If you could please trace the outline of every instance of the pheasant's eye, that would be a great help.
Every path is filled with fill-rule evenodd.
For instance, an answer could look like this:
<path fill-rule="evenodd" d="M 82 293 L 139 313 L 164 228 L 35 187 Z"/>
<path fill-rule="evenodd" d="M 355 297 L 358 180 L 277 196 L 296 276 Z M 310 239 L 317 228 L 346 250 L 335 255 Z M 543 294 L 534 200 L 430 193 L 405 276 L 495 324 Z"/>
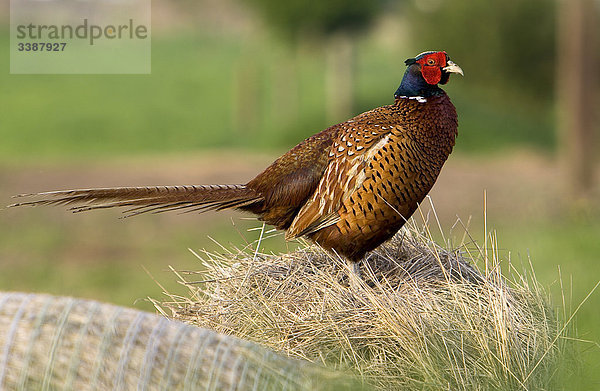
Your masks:
<path fill-rule="evenodd" d="M 435 60 L 433 58 L 429 58 L 427 61 L 427 65 L 431 65 L 429 66 L 435 65 Z"/>

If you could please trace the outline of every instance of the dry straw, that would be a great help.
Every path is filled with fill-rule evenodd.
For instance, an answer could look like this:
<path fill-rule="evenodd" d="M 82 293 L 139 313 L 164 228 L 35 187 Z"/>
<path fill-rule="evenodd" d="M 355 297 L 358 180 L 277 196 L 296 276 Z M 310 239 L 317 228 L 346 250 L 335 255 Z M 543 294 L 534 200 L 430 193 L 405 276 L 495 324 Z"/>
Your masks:
<path fill-rule="evenodd" d="M 507 260 L 505 269 L 510 278 L 503 277 L 494 235 L 487 236 L 485 248 L 462 244 L 456 248 L 437 246 L 428 230 L 428 223 L 419 228 L 412 220 L 393 239 L 371 254 L 363 266 L 364 281 L 356 288 L 349 288 L 347 267 L 343 261 L 315 246 L 307 246 L 291 254 L 267 255 L 248 249 L 198 255 L 203 264 L 203 271 L 195 273 L 177 273 L 190 292 L 190 297 L 171 296 L 171 300 L 156 304 L 159 309 L 179 320 L 266 345 L 276 351 L 341 370 L 350 370 L 376 389 L 463 390 L 542 390 L 554 388 L 560 361 L 564 358 L 564 327 L 556 318 L 547 295 L 531 271 L 518 273 Z"/>

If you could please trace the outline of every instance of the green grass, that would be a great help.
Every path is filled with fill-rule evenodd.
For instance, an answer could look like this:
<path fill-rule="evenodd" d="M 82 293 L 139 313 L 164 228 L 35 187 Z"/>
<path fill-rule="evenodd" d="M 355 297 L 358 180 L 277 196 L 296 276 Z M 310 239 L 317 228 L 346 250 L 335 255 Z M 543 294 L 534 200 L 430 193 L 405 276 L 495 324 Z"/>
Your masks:
<path fill-rule="evenodd" d="M 136 219 L 118 220 L 119 213 L 76 216 L 61 210 L 44 210 L 36 208 L 4 211 L 0 228 L 0 289 L 6 291 L 41 292 L 95 299 L 152 311 L 152 304 L 138 300 L 162 295 L 161 283 L 169 292 L 183 292 L 169 268 L 171 266 L 178 270 L 198 270 L 202 267 L 188 249 L 199 251 L 206 247 L 215 250 L 221 248 L 208 238 L 214 237 L 224 244 L 243 245 L 245 239 L 251 241 L 258 237 L 258 232 L 247 232 L 256 226 L 258 222 L 237 219 L 234 227 L 228 219 L 200 218 L 195 222 L 184 218 L 182 224 L 175 223 L 167 216 L 149 216 Z M 268 247 L 274 251 L 287 251 L 281 236 L 268 242 Z"/>
<path fill-rule="evenodd" d="M 331 124 L 326 119 L 324 81 L 324 52 L 316 48 L 289 50 L 273 42 L 247 41 L 242 45 L 237 39 L 198 34 L 178 36 L 154 36 L 152 44 L 152 75 L 10 75 L 6 66 L 0 76 L 0 103 L 3 112 L 0 130 L 0 161 L 5 163 L 29 161 L 86 159 L 112 156 L 194 151 L 218 147 L 254 149 L 285 149 Z M 458 150 L 487 153 L 516 145 L 525 145 L 547 150 L 554 145 L 553 113 L 550 107 L 501 90 L 491 98 L 484 81 L 468 79 L 468 63 L 464 65 L 467 77 L 453 79 L 447 88 L 460 113 L 460 141 L 457 145 Z M 365 39 L 358 42 L 356 57 L 355 114 L 389 102 L 404 70 L 403 62 L 407 49 L 389 50 Z M 0 37 L 0 54 L 8 55 L 8 33 Z"/>
<path fill-rule="evenodd" d="M 600 221 L 596 218 L 567 218 L 559 222 L 542 219 L 515 227 L 505 221 L 497 227 L 502 246 L 511 251 L 513 260 L 527 262 L 527 257 L 530 256 L 539 280 L 545 285 L 551 287 L 555 304 L 560 308 L 564 305 L 561 301 L 561 278 L 565 293 L 567 312 L 572 312 L 589 294 L 600 280 Z M 600 291 L 596 290 L 586 301 L 574 319 L 574 326 L 582 342 L 577 345 L 582 361 L 581 374 L 573 377 L 572 382 L 567 389 L 578 390 L 596 389 L 600 383 L 600 328 Z"/>

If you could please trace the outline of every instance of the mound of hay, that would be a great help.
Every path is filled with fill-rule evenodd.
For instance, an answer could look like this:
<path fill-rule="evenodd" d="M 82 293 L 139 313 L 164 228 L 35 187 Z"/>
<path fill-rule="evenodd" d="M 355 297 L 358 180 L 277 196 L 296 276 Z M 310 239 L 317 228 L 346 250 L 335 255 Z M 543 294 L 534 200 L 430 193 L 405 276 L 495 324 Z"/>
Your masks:
<path fill-rule="evenodd" d="M 537 282 L 517 274 L 509 281 L 503 279 L 498 262 L 487 259 L 484 251 L 458 251 L 440 247 L 412 224 L 375 252 L 363 264 L 363 281 L 358 289 L 348 287 L 348 268 L 342 260 L 314 246 L 280 256 L 241 251 L 223 255 L 207 253 L 201 256 L 206 271 L 180 276 L 191 292 L 190 298 L 175 297 L 170 301 L 156 304 L 161 311 L 170 310 L 174 318 L 262 344 L 289 355 L 356 373 L 367 383 L 379 389 L 464 390 L 500 390 L 547 389 L 551 386 L 561 353 L 559 336 L 561 332 L 546 295 Z M 481 271 L 473 266 L 479 261 L 488 266 Z"/>

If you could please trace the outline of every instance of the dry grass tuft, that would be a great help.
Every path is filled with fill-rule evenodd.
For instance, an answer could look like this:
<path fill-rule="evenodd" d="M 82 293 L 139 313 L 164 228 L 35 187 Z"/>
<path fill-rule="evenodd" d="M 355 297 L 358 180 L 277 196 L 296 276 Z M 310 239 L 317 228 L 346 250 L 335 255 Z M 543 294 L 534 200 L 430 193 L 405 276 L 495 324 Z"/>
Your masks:
<path fill-rule="evenodd" d="M 537 282 L 533 273 L 519 273 L 507 262 L 510 279 L 503 278 L 493 235 L 486 244 L 491 250 L 461 246 L 459 250 L 438 246 L 427 233 L 427 225 L 420 229 L 411 223 L 389 242 L 373 253 L 363 265 L 364 283 L 356 290 L 349 289 L 347 278 L 349 270 L 343 261 L 313 246 L 285 255 L 266 255 L 251 251 L 230 252 L 225 255 L 206 253 L 199 257 L 207 270 L 200 273 L 202 281 L 191 281 L 195 273 L 177 273 L 192 293 L 189 298 L 176 297 L 159 305 L 163 309 L 169 309 L 176 319 L 260 343 L 280 352 L 343 370 L 351 370 L 378 389 L 465 390 L 539 390 L 551 388 L 562 353 L 563 329 L 554 315 L 547 295 Z"/>

